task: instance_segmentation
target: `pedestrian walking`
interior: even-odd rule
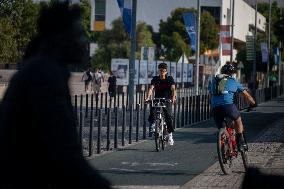
[[[116,93],[116,76],[114,76],[112,71],[110,69],[109,73],[108,84],[108,88],[109,96],[111,97],[115,97]]]
[[[93,73],[92,73],[90,68],[88,69],[83,73],[82,77],[82,81],[84,81],[85,91],[86,92],[88,92],[89,88],[90,83],[91,85],[91,87],[90,87],[92,91],[92,82],[91,82],[93,79]]]
[[[92,83],[93,83],[93,89],[96,99],[97,101],[98,99],[99,93],[101,92],[101,88],[103,77],[102,79],[102,75],[99,71],[99,69],[95,69],[97,70],[95,71]]]

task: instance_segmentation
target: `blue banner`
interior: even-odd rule
[[[183,15],[184,22],[186,30],[189,36],[190,41],[191,49],[193,52],[196,52],[196,15],[192,12],[184,12]]]
[[[132,0],[117,0],[118,4],[118,6],[119,6],[123,21],[126,32],[130,35],[131,35],[131,20],[132,4]]]
[[[280,48],[277,47],[273,48],[273,51],[275,64],[280,64],[280,54],[279,49]]]

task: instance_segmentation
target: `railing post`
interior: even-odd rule
[[[117,148],[118,146],[118,107],[116,107],[114,108],[115,112],[115,125],[114,140],[114,148]]]
[[[137,120],[136,127],[136,142],[138,142],[139,138],[139,134],[140,120],[140,106],[138,103],[136,106],[137,115],[136,122]]]
[[[88,116],[88,94],[84,95],[86,96],[85,101],[85,118],[89,117]]]
[[[146,123],[147,125],[146,118],[146,109],[147,107],[145,103],[143,109],[144,110],[143,113],[143,139],[146,139]]]
[[[81,93],[80,100],[80,106],[79,121],[79,138],[81,146],[82,146],[82,140],[83,142],[82,137],[83,124],[84,120],[82,107],[83,105],[83,96]]]
[[[185,116],[185,110],[184,106],[185,100],[183,96],[182,98],[182,112],[181,116],[182,114],[181,119],[181,127],[184,127],[185,123],[184,125],[185,118],[184,114]]]
[[[99,117],[98,122],[99,120],[98,127],[97,142],[97,154],[100,154],[101,152],[101,135],[102,121],[102,111],[103,110],[99,109]]]
[[[190,96],[189,99],[189,124],[192,124],[193,123],[192,116],[193,118],[192,113],[192,96]]]
[[[110,149],[110,134],[111,120],[111,113],[110,108],[107,108],[107,151],[111,150]]]
[[[122,131],[122,146],[125,146],[125,133],[126,119],[126,108],[124,104],[123,104],[122,108],[123,112],[123,116]]]
[[[105,91],[105,114],[107,114],[107,107],[108,109],[107,105],[107,101],[108,97],[107,98],[107,93]]]
[[[92,156],[93,152],[93,97],[94,97],[92,93],[91,98],[91,104],[90,119],[90,124],[89,139],[89,156]]]
[[[132,133],[133,119],[133,108],[132,104],[129,104],[130,118],[129,124],[130,122],[129,129],[129,144],[132,144]]]

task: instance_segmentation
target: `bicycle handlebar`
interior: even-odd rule
[[[153,99],[145,101],[145,103],[155,103],[159,102],[166,103],[164,102],[171,103],[172,103],[172,100],[164,98],[153,98]]]

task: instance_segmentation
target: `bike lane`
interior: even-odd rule
[[[204,174],[212,174],[220,178],[223,176],[217,163],[216,140],[216,134],[217,130],[214,125],[213,121],[208,121],[177,130],[174,134],[175,142],[174,146],[167,146],[165,151],[159,152],[155,152],[155,147],[154,140],[149,140],[138,143],[110,153],[103,154],[89,160],[89,163],[97,169],[103,175],[110,180],[115,188],[157,188],[178,188],[184,185],[185,188],[194,188],[192,182],[188,185],[193,187],[187,187],[186,183],[191,180],[196,181],[197,176]],[[242,114],[243,120],[246,126],[247,134],[249,143],[253,141],[273,123],[278,121],[284,117],[284,97],[267,103],[260,104],[256,111]],[[216,185],[216,177],[207,177],[203,175],[204,180],[202,182],[211,184]],[[239,170],[239,174],[243,174],[243,170]],[[210,171],[213,165],[214,171]],[[235,179],[235,182],[240,181]]]

